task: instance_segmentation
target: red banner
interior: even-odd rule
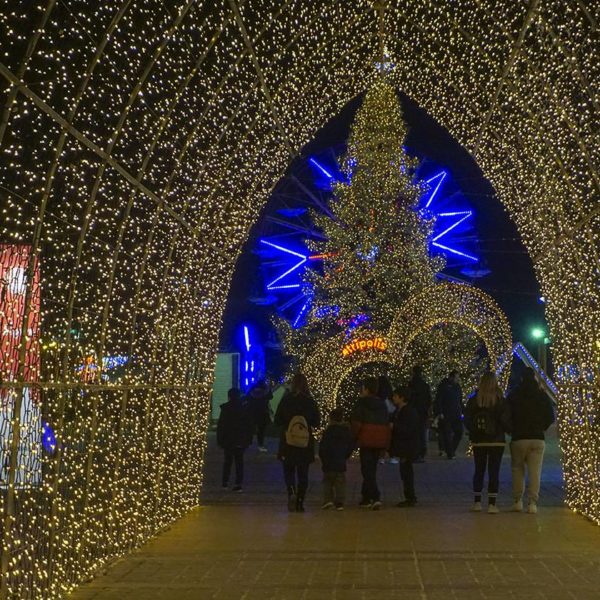
[[[31,250],[30,246],[0,244],[0,376],[3,382],[17,381],[19,371],[19,358],[26,307],[25,300],[27,285],[27,273]],[[25,382],[38,382],[40,370],[40,281],[39,264],[37,260],[34,266],[30,303],[30,309],[26,332],[25,361],[23,377]],[[2,390],[2,404],[5,405],[8,395],[7,390]],[[36,390],[31,390],[32,399],[37,400],[38,394]]]

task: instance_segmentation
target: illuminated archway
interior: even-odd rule
[[[473,155],[516,224],[530,254],[545,298],[559,385],[559,403],[567,502],[574,508],[600,522],[599,349],[594,335],[600,328],[598,144],[594,138],[599,111],[595,3],[585,0],[550,3],[482,0],[471,4],[394,0],[375,11],[370,1],[273,2],[151,2],[83,3],[74,12],[51,0],[38,8],[22,2],[5,15],[0,76],[7,86],[0,122],[0,145],[5,159],[0,173],[3,243],[27,245],[28,264],[15,377],[5,378],[0,430],[8,463],[3,508],[2,596],[34,593],[49,598],[63,593],[107,561],[132,549],[196,504],[211,376],[222,313],[235,260],[274,183],[317,130],[378,76],[374,64],[390,72],[391,80],[451,133]],[[39,450],[39,438],[29,436],[26,387],[39,389],[43,411],[57,431],[57,451],[44,457],[42,491],[16,485],[18,475],[30,468],[23,458]],[[38,375],[29,375],[28,326],[35,313],[37,261],[41,266],[41,336],[49,340]],[[78,375],[84,349],[110,379],[84,382]],[[112,382],[104,359],[130,356],[123,378]]]
[[[320,343],[301,366],[310,381],[316,396],[327,410],[333,408],[342,380],[352,371],[364,364],[381,361],[401,366],[408,347],[417,336],[438,324],[455,323],[472,330],[484,343],[489,359],[489,367],[497,373],[502,387],[506,389],[512,358],[512,336],[510,327],[504,314],[491,297],[479,289],[463,284],[444,282],[427,288],[407,301],[398,311],[387,333],[377,331],[361,332],[358,338],[349,340],[341,333]]]

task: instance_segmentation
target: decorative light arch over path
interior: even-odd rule
[[[3,474],[1,595],[58,596],[116,556],[126,553],[197,503],[212,369],[228,286],[238,254],[273,185],[316,132],[378,77],[374,63],[384,63],[394,84],[427,111],[473,155],[516,224],[532,258],[545,297],[560,391],[559,402],[568,504],[600,522],[599,437],[600,221],[597,127],[599,70],[597,2],[590,0],[541,1],[479,0],[449,3],[433,0],[390,0],[375,11],[370,0],[299,2],[286,0],[63,2],[40,3],[10,3],[2,22],[0,78],[3,82],[0,147],[4,160],[0,168],[1,242],[27,245],[28,264],[15,376],[4,380],[0,429],[7,474]],[[22,389],[35,387],[58,438],[56,452],[44,456],[40,488],[16,485],[40,444],[34,421],[39,412]],[[81,349],[92,350],[100,367],[117,354],[131,357],[120,380],[82,381],[78,376]],[[35,316],[35,265],[40,265],[41,336],[52,344],[43,350],[40,373],[30,377],[28,325]]]
[[[489,366],[498,374],[502,386],[506,389],[512,358],[512,336],[510,326],[504,314],[491,297],[479,289],[463,284],[445,282],[430,287],[411,298],[400,308],[388,332],[362,332],[358,338],[348,341],[342,333],[319,344],[302,367],[317,397],[328,410],[334,407],[337,398],[339,386],[347,375],[363,364],[381,361],[401,366],[406,352],[411,342],[420,334],[439,324],[450,323],[460,324],[476,333],[485,345],[489,358]],[[348,348],[353,349],[351,353],[346,352]]]

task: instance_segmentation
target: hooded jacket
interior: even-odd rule
[[[435,407],[435,415],[441,415],[449,422],[453,422],[460,421],[463,413],[462,394],[461,386],[457,383],[452,381],[446,377],[439,385],[437,389]]]
[[[217,426],[217,444],[223,449],[246,448],[251,445],[252,441],[254,425],[251,414],[246,404],[239,401],[230,401],[226,403],[222,404]]]
[[[392,434],[390,449],[390,455],[404,459],[413,460],[417,457],[420,451],[420,418],[415,408],[409,403],[398,409],[394,415]]]
[[[389,447],[391,432],[389,420],[389,414],[384,400],[374,396],[365,396],[360,398],[355,405],[351,417],[351,428],[359,448],[386,449]]]
[[[415,409],[421,421],[425,421],[428,417],[432,402],[430,387],[424,379],[418,375],[414,375],[409,383],[409,388],[411,393],[411,397],[409,402]]]
[[[544,432],[556,419],[551,401],[535,382],[523,381],[509,395],[508,401],[510,406],[512,426],[512,441],[517,441],[523,439],[534,439],[545,440]]]
[[[332,472],[337,473],[342,473],[346,471],[346,462],[354,450],[354,439],[347,423],[333,422],[326,429],[323,434],[319,447],[319,455],[322,465],[322,469],[324,473]]]

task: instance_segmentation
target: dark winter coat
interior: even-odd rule
[[[221,405],[217,428],[217,444],[223,449],[246,448],[251,445],[252,441],[254,426],[251,414],[246,404],[239,401],[229,401]]]
[[[449,378],[445,378],[439,385],[437,389],[436,398],[435,415],[441,415],[448,422],[456,422],[461,420],[463,412],[462,395],[462,390],[459,384],[450,380]]]
[[[414,407],[421,421],[424,422],[428,417],[432,401],[430,387],[422,377],[414,375],[409,383],[410,395],[409,403]]]
[[[346,471],[346,462],[354,450],[354,440],[348,424],[344,423],[331,423],[324,432],[319,447],[319,456],[321,460],[323,473],[342,473]]]
[[[421,419],[416,409],[411,404],[408,404],[398,409],[394,415],[392,432],[389,452],[391,456],[403,459],[414,460],[419,454],[421,450],[420,433],[420,428]]]
[[[469,433],[470,442],[474,445],[497,445],[505,443],[505,433],[509,431],[510,427],[510,409],[507,401],[503,398],[498,400],[497,404],[493,407],[489,408],[481,408],[477,405],[476,392],[469,400],[465,408],[464,417],[465,425]],[[494,433],[483,433],[477,430],[475,423],[480,410],[489,413],[489,422],[495,424]]]
[[[256,386],[251,389],[248,395],[248,401],[249,407],[252,412],[255,423],[259,425],[265,425],[271,422],[271,416],[270,401],[273,397],[272,393],[268,387]]]
[[[290,392],[286,392],[280,402],[275,415],[274,421],[281,431],[278,458],[287,464],[294,465],[299,465],[314,463],[315,455],[315,443],[313,429],[319,426],[320,420],[319,410],[314,400],[310,397]],[[289,424],[294,416],[303,416],[306,420],[310,434],[308,448],[302,448],[290,446],[286,443],[285,436]]]
[[[524,439],[537,439],[544,440],[544,433],[555,420],[555,416],[551,400],[534,382],[521,382],[509,395],[508,401],[510,407],[512,426],[512,441]]]
[[[355,405],[351,417],[351,424],[352,432],[356,440],[358,447],[362,448],[381,449],[386,449],[389,447],[391,431],[390,426],[390,416],[385,402],[383,399],[373,396],[360,397]]]

